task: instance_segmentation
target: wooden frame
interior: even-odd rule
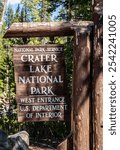
[[[72,95],[73,99],[72,103],[72,112],[71,117],[72,115],[71,122],[71,128],[73,135],[73,148],[70,150],[89,150],[90,148],[90,96],[90,56],[91,52],[90,39],[90,33],[92,29],[93,23],[94,22],[88,21],[80,21],[76,22],[50,22],[44,23],[46,22],[38,23],[16,23],[12,24],[5,34],[4,37],[5,38],[35,37],[60,36],[74,36],[74,58],[73,85],[73,91]],[[61,145],[61,148],[59,147],[60,150],[65,146]],[[66,145],[64,150],[68,150]]]

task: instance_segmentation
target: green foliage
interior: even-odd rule
[[[12,7],[9,5],[6,12],[5,19],[5,24],[6,22],[5,26],[10,27],[10,26],[13,22],[14,14]]]
[[[65,0],[64,2],[64,0],[61,2],[60,0],[60,3],[62,6],[59,11],[59,13],[57,17],[55,18],[58,19],[58,17],[61,21],[61,19],[68,20],[90,20],[92,18],[91,13],[91,7],[92,3],[91,5],[92,1],[90,0]]]
[[[50,19],[50,15],[51,15],[49,11],[48,11],[50,4],[47,0],[42,1],[44,0],[22,0],[21,4],[22,3],[23,5],[22,6],[21,13],[23,20],[21,21],[25,22],[23,21],[29,22],[33,21],[34,22],[45,21],[49,21]]]
[[[1,1],[1,0],[0,1],[0,21],[1,21],[3,9],[3,5]]]
[[[15,88],[14,77],[13,66],[12,49],[10,47],[12,46],[13,42],[13,40],[5,39],[2,38],[3,35],[1,33],[0,38],[0,111],[0,128],[1,128],[7,132],[8,134],[15,133],[17,131],[18,131],[20,125],[18,123],[16,119],[16,110],[15,93]]]

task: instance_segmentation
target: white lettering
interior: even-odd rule
[[[62,76],[60,75],[56,76],[28,76],[30,77],[23,76],[19,76],[18,79],[18,83],[21,84],[36,83],[63,83]]]
[[[20,98],[21,103],[34,103],[35,102],[35,98],[29,98],[25,97],[27,98]]]
[[[26,60],[27,56],[28,55],[22,55],[21,58],[22,63],[23,62],[27,62],[27,58]]]
[[[37,100],[38,103],[65,103],[65,97],[38,97]]]
[[[55,62],[59,62],[57,60],[57,56],[54,54],[44,54],[40,55],[22,55],[21,57],[21,61],[24,62],[32,62],[33,63],[46,61],[47,62],[51,62],[49,61]]]
[[[19,106],[20,111],[29,111],[29,107],[27,106]]]
[[[34,66],[34,68],[31,64],[29,67],[30,68],[30,72],[33,73],[37,72],[46,73],[47,75],[48,72],[52,72],[51,68],[53,67],[50,65],[46,65]]]
[[[36,113],[36,118],[52,118],[50,119],[55,118],[62,118],[62,113],[60,112],[46,112],[44,113]]]
[[[26,113],[26,118],[32,118],[33,117],[33,113]]]
[[[41,106],[38,105],[36,106],[32,106],[32,111],[54,111],[63,110],[67,110],[67,105],[39,105]]]
[[[41,88],[35,87],[31,87],[31,94],[34,95],[32,94],[39,95],[54,95],[54,93],[52,91],[52,87],[39,87]]]

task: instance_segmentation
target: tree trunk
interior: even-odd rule
[[[94,43],[93,60],[93,95],[93,149],[96,150],[103,150],[103,44],[102,40],[103,28],[103,22],[102,18],[103,14],[102,11],[102,7],[103,3],[102,0],[95,0],[93,13],[94,27]]]

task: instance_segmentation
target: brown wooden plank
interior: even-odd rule
[[[14,65],[16,88],[16,98],[18,105],[18,120],[21,121],[47,121],[52,120],[50,121],[57,120],[64,120],[64,118],[69,119],[69,117],[65,117],[66,114],[68,114],[69,108],[69,102],[67,97],[65,78],[65,70],[64,53],[64,49],[63,45],[51,44],[53,45],[41,45],[37,46],[23,45],[19,46],[19,45],[13,47],[14,51],[13,55],[14,61]],[[45,98],[49,99],[54,97],[58,98],[62,95],[63,95],[65,99],[63,103],[57,103],[59,102],[53,103],[48,102],[44,103],[38,102],[38,99]],[[41,114],[43,113],[48,114],[52,113],[53,115],[57,113],[57,114],[62,113],[62,117],[54,117],[48,116],[36,118],[37,117],[27,118],[26,115],[28,113],[33,114],[37,113]],[[44,62],[42,57],[40,61],[41,62],[38,62],[39,58],[43,55],[44,55],[45,59]],[[31,102],[24,102],[23,99],[25,99],[34,100]],[[20,58],[24,55],[24,60]],[[46,109],[46,107],[51,108],[51,110]],[[37,68],[37,71],[34,70]],[[33,57],[35,57],[34,61]],[[66,109],[64,110],[61,109]]]
[[[30,23],[13,23],[9,29],[7,31],[4,36],[4,38],[14,38],[19,37],[17,38],[22,37],[38,37],[55,36],[66,36],[73,35],[74,33],[74,27],[76,28],[78,27],[89,26],[93,25],[93,22],[89,21],[80,21],[76,22],[70,21],[72,22],[42,22],[36,23],[38,22],[34,23],[32,22],[33,23],[28,22]]]

